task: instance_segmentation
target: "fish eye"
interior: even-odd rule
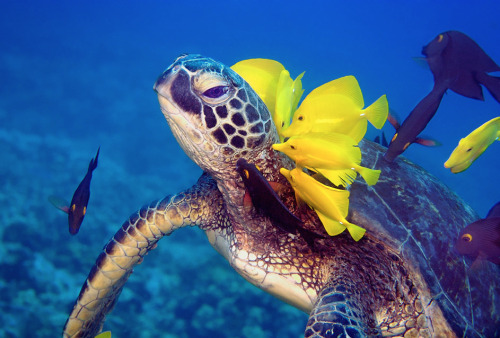
[[[290,148],[294,150],[296,149],[295,146],[291,145],[290,144]]]
[[[472,241],[472,235],[471,235],[467,233],[468,234],[464,234],[461,238],[464,242],[468,242],[467,243]]]
[[[227,86],[217,86],[212,88],[211,88],[203,92],[203,94],[205,97],[214,99],[219,98],[224,95],[229,91],[229,87]]]
[[[298,120],[301,121],[305,120],[304,119],[304,117],[305,116],[302,115],[298,116]]]
[[[466,152],[470,152],[472,149],[473,148],[469,148],[469,150],[468,148]]]

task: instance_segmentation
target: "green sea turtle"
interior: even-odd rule
[[[366,237],[355,243],[347,233],[329,238],[314,211],[296,205],[292,189],[279,171],[280,167],[291,168],[294,163],[270,147],[279,140],[267,108],[246,82],[228,67],[211,59],[198,55],[182,55],[158,79],[154,87],[158,95],[161,109],[181,147],[205,171],[196,184],[188,190],[143,207],[128,219],[103,249],[84,284],[64,329],[64,337],[93,337],[100,331],[106,315],[113,307],[134,266],[142,261],[144,256],[155,247],[159,239],[182,227],[195,225],[203,229],[212,246],[249,282],[294,306],[310,314],[304,337],[419,336],[443,336],[491,337],[500,335],[500,302],[496,288],[500,276],[496,266],[486,266],[468,277],[466,263],[453,251],[453,244],[460,229],[477,218],[476,214],[442,183],[419,167],[402,158],[390,164],[382,159],[385,148],[366,140],[359,143],[363,153],[363,165],[383,170],[379,182],[371,188],[358,179],[351,187],[349,220],[367,229]],[[267,179],[285,186],[280,196],[284,204],[304,222],[304,227],[320,235],[310,244],[298,233],[284,231],[263,213],[243,205],[245,190],[242,180],[235,168],[239,157],[257,165]]]

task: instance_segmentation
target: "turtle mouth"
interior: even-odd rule
[[[167,121],[173,133],[183,148],[188,145],[187,142],[199,145],[203,142],[204,138],[200,131],[196,128],[188,117],[185,111],[178,106],[172,97],[172,85],[181,67],[177,65],[168,69],[158,78],[153,87],[157,94],[161,110]]]

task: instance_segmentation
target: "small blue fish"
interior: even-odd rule
[[[461,254],[469,256],[475,259],[473,266],[475,266],[481,263],[481,261],[487,260],[500,266],[500,202],[491,208],[486,218],[474,222],[466,226],[460,233],[455,246],[458,252]]]
[[[69,207],[65,205],[64,201],[54,196],[50,196],[49,200],[54,206],[68,214],[69,232],[73,235],[77,234],[85,216],[90,196],[90,185],[93,170],[97,167],[100,148],[99,146],[96,156],[90,161],[87,173],[77,188],[73,196]]]

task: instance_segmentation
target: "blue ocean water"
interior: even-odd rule
[[[500,23],[498,19],[500,4],[496,1],[309,1],[186,1],[4,1],[0,2],[0,166],[0,295],[0,336],[11,337],[27,336],[50,337],[59,335],[75,298],[99,251],[127,217],[142,205],[191,186],[201,173],[175,141],[161,113],[152,86],[158,75],[181,53],[201,53],[229,65],[243,59],[259,57],[275,59],[283,63],[293,77],[306,70],[303,82],[306,93],[327,81],[346,75],[357,76],[367,104],[386,93],[391,107],[403,120],[432,87],[432,73],[412,60],[440,32],[459,29],[475,40],[496,62],[500,64]],[[301,337],[307,316],[245,283],[209,246],[200,230],[188,229],[163,240],[134,273],[104,327],[118,337],[215,337]],[[442,165],[461,138],[486,121],[500,115],[500,106],[486,90],[484,103],[449,92],[423,134],[441,141],[442,146],[431,149],[414,144],[403,154],[438,177],[483,216],[499,198],[500,144],[493,144],[465,173],[453,174]],[[102,150],[94,177],[89,211],[78,237],[68,235],[66,216],[52,207],[46,198],[53,194],[70,198],[99,145]],[[388,139],[395,133],[389,124],[383,128]],[[366,137],[373,138],[380,133],[371,128]]]

